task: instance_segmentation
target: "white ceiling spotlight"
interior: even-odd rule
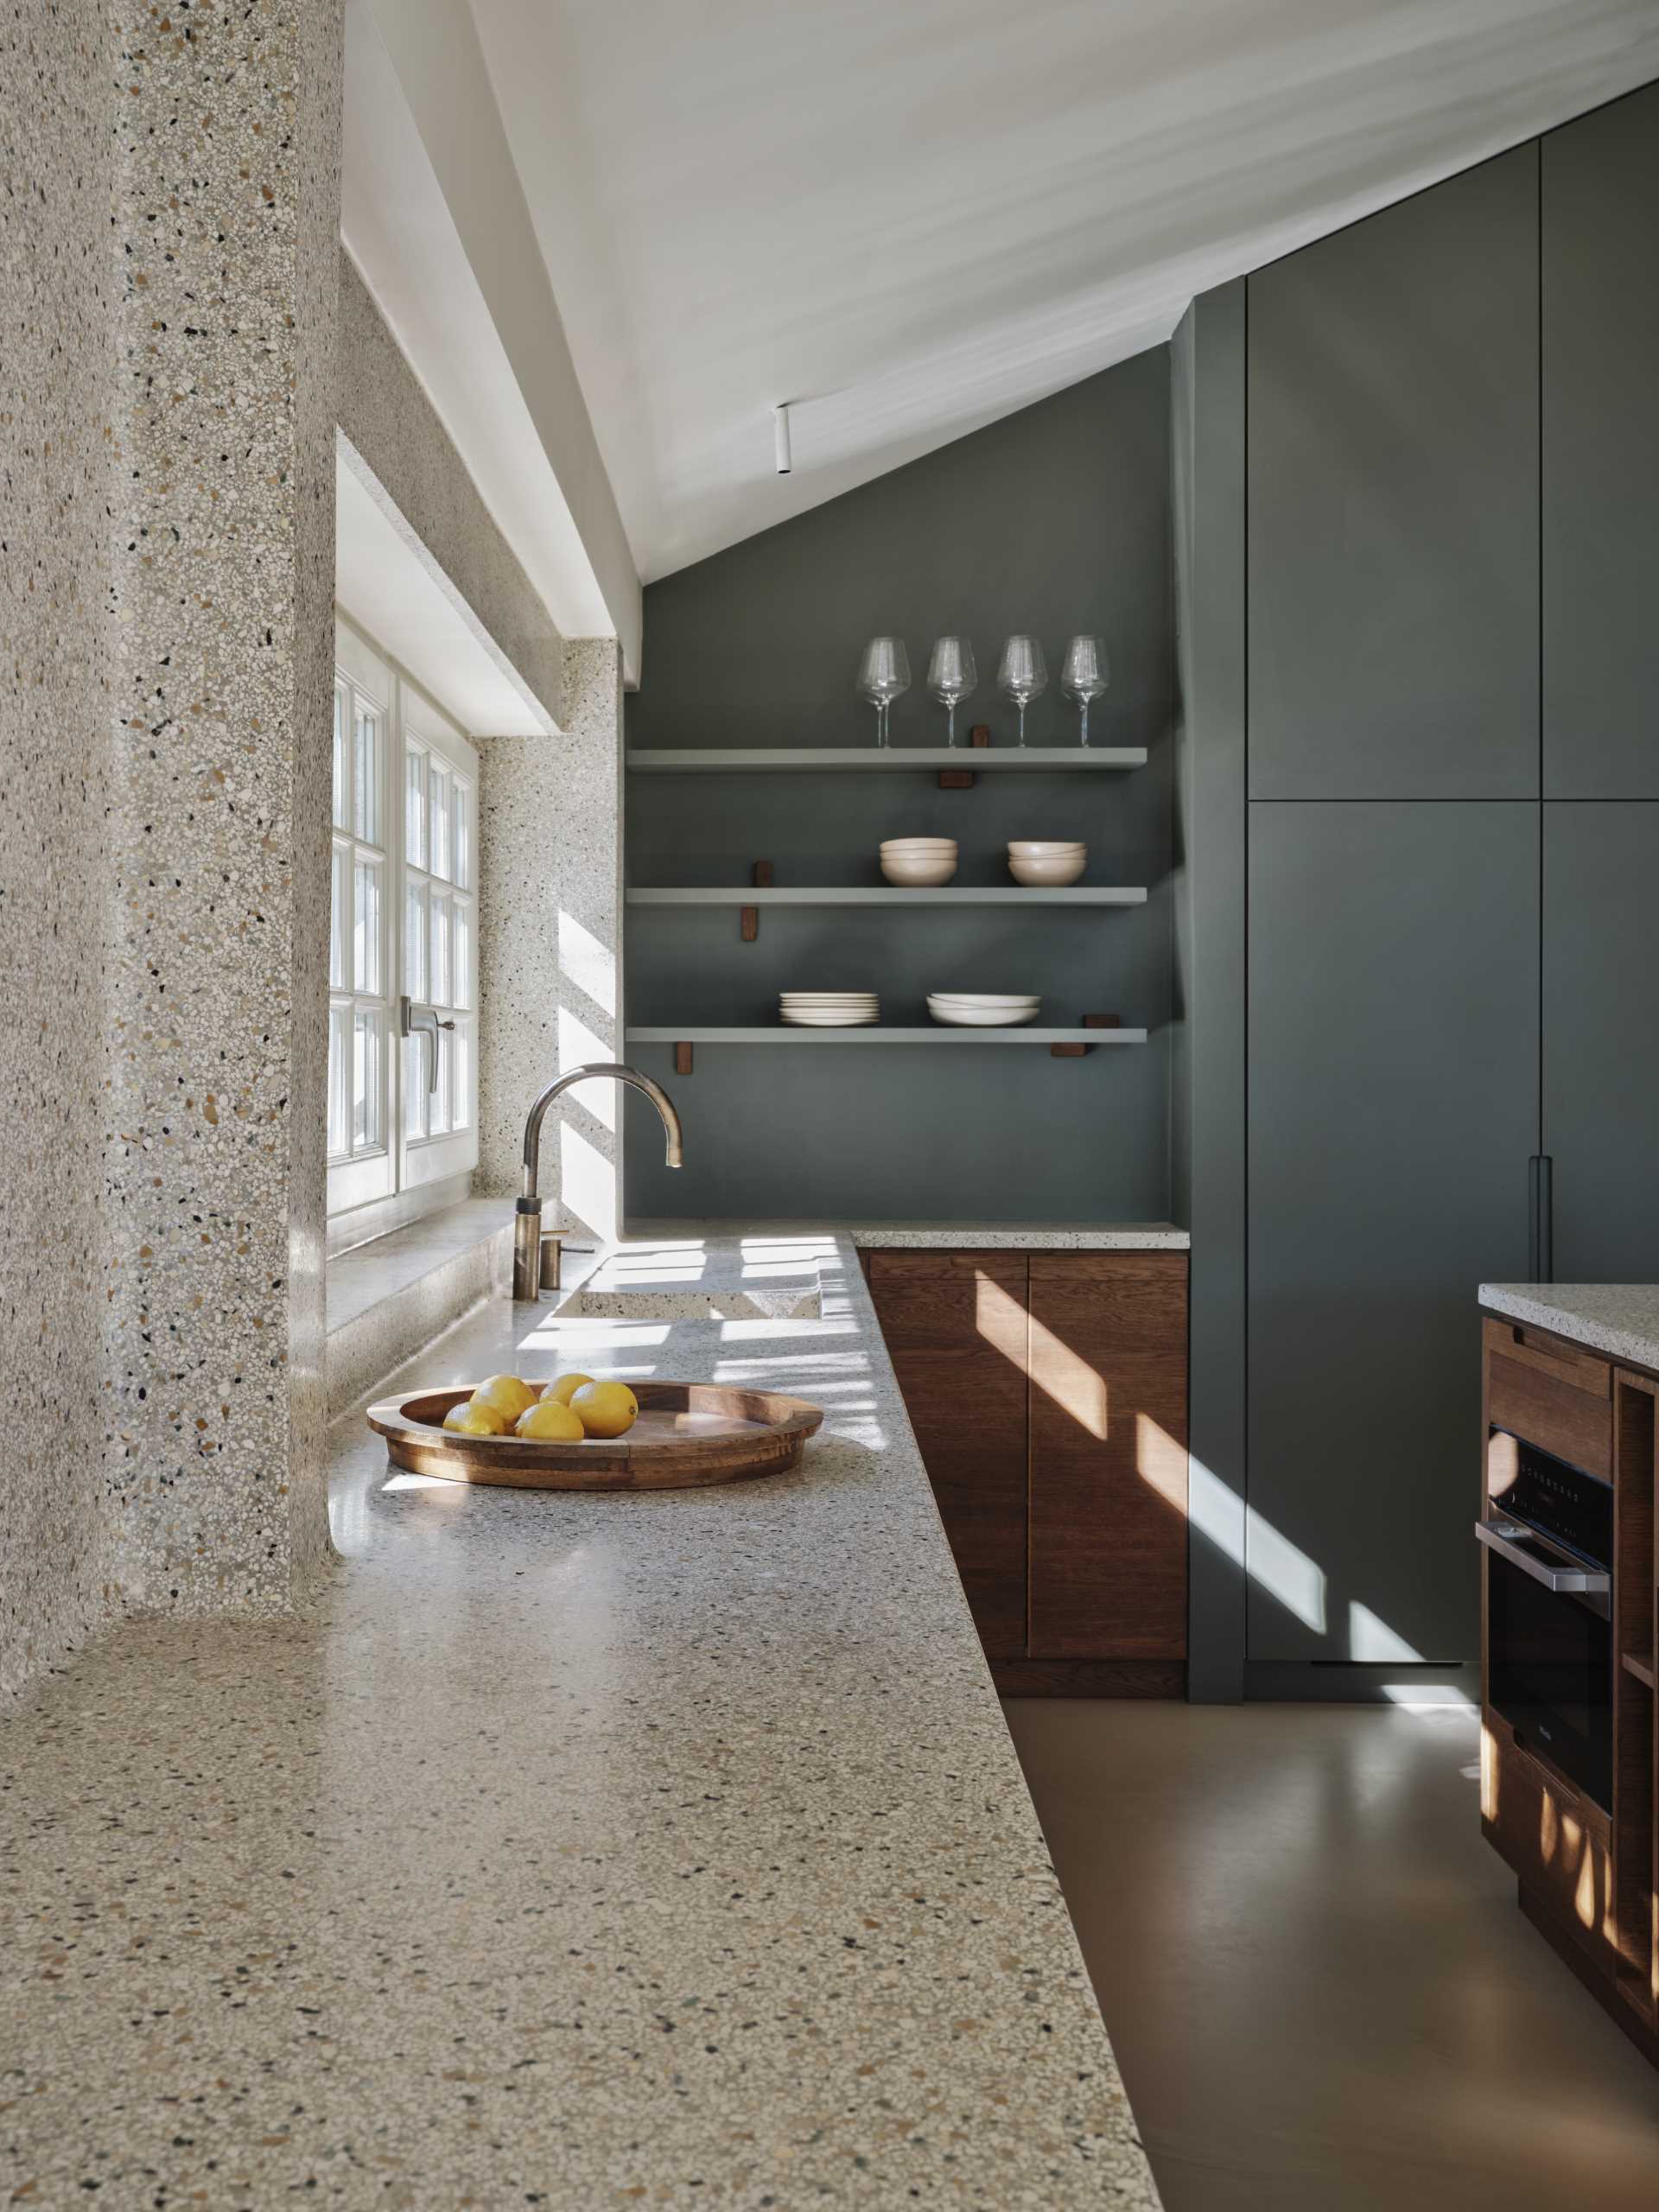
[[[774,406],[774,451],[776,473],[781,476],[791,472],[791,454],[789,402]]]

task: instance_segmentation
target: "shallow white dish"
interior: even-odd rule
[[[971,1007],[1000,1007],[1033,1006],[1040,1003],[1039,995],[973,993],[940,990],[927,994],[931,1001]]]
[[[929,999],[928,1005],[931,1017],[940,1025],[967,1027],[1020,1027],[1034,1020],[1039,1012],[1039,1003],[1003,1007],[952,1005]]]
[[[780,1014],[780,1020],[786,1026],[811,1027],[838,1027],[870,1026],[880,1021],[879,1009],[873,1008],[837,1012],[809,1013],[784,1010]]]

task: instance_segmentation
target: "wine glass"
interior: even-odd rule
[[[1070,639],[1061,679],[1062,690],[1079,705],[1082,747],[1089,747],[1088,719],[1090,702],[1104,692],[1109,679],[1109,660],[1102,641],[1097,636],[1077,635]]]
[[[875,708],[877,715],[877,746],[885,748],[888,744],[888,713],[892,701],[910,688],[911,677],[906,648],[902,638],[876,637],[868,641],[861,659],[856,688],[857,696]]]
[[[973,692],[978,677],[970,640],[949,635],[935,640],[928,671],[928,687],[931,696],[948,709],[948,745],[955,747],[955,711],[959,702]]]
[[[1046,666],[1039,639],[1027,634],[1013,634],[1006,639],[998,677],[1000,688],[1019,708],[1020,720],[1018,744],[1022,747],[1026,745],[1025,720],[1027,704],[1045,690],[1047,682]]]

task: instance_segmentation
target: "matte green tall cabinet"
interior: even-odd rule
[[[1305,249],[1249,278],[1237,369],[1246,426],[1242,562],[1248,666],[1236,682],[1246,731],[1246,1038],[1236,1078],[1248,1253],[1242,1392],[1244,1694],[1344,1697],[1371,1693],[1415,1664],[1471,1662],[1479,1649],[1474,1518],[1480,1382],[1476,1286],[1529,1272],[1531,1157],[1553,1158],[1557,1280],[1654,1280],[1659,1263],[1659,87],[1649,87]],[[1220,1579],[1194,1579],[1192,1681],[1224,1683],[1240,1631]],[[1217,1324],[1205,1306],[1202,1160],[1193,1159],[1193,1345]],[[1202,582],[1178,569],[1178,624],[1189,656],[1204,636]],[[1242,1485],[1207,1457],[1203,1390],[1194,1376],[1193,1465]],[[1183,685],[1201,700],[1207,671],[1182,666]]]

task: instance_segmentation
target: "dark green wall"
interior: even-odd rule
[[[1075,744],[1077,716],[1058,686],[1067,636],[1098,631],[1112,656],[1112,686],[1090,715],[1094,743],[1148,747],[1148,767],[1124,775],[988,774],[969,792],[941,792],[932,775],[628,777],[626,858],[632,884],[745,884],[753,859],[771,859],[779,884],[877,882],[876,846],[893,834],[951,834],[962,846],[958,883],[1007,883],[1003,849],[1009,837],[1083,836],[1090,846],[1090,881],[1146,884],[1145,909],[1044,913],[766,911],[756,944],[741,944],[734,910],[631,909],[625,946],[627,1020],[639,1025],[770,1022],[780,988],[876,988],[887,1020],[925,1022],[925,994],[932,988],[1040,990],[1049,1022],[1105,1010],[1153,1032],[1150,1043],[1056,1061],[1040,1048],[699,1047],[692,1077],[674,1078],[668,1048],[631,1045],[629,1058],[670,1084],[686,1124],[686,1168],[666,1172],[654,1127],[629,1109],[626,1184],[631,1215],[966,1218],[990,1222],[1166,1218],[1170,1210],[1171,663],[1167,352],[1160,347],[647,588],[643,687],[627,703],[632,747],[868,745],[874,719],[852,692],[861,645],[877,632],[906,637],[914,687],[892,715],[895,745],[942,743],[944,718],[924,690],[930,645],[943,632],[972,637],[982,681],[957,719],[1012,740],[1014,714],[994,687],[1001,642],[1010,630],[1042,635],[1052,687],[1027,714],[1031,744]]]

